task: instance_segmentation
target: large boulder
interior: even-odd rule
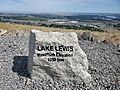
[[[76,33],[72,32],[68,33],[52,32],[44,32],[36,30],[32,30],[30,35],[29,48],[28,66],[28,70],[32,79],[35,80],[47,80],[52,79],[52,80],[56,79],[71,80],[77,80],[82,79],[87,83],[89,83],[91,79],[91,77],[89,73],[87,72],[88,68],[88,62],[86,54],[83,52],[78,43],[78,41]]]

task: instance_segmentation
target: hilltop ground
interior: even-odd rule
[[[28,73],[26,68],[27,64],[28,53],[29,47],[28,49],[29,43],[29,31],[19,31],[17,35],[16,33],[9,35],[4,35],[0,37],[0,90],[120,90],[120,53],[114,45],[105,43],[97,43],[88,41],[80,40],[79,41],[80,46],[86,54],[88,58],[89,65],[89,69],[88,71],[91,75],[92,76],[92,80],[91,85],[88,85],[88,86],[81,80],[75,81],[77,80],[63,81],[61,80],[52,82],[50,81],[43,80],[38,82],[28,79]],[[18,25],[4,24],[2,22],[1,27],[4,29],[8,29],[10,34],[12,32],[15,32],[11,30],[15,30],[35,28],[44,30],[49,31],[48,28],[40,27],[34,27]],[[56,30],[58,29],[54,29],[54,31]]]

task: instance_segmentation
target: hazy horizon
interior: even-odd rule
[[[88,15],[93,15],[106,14],[120,14],[120,13],[115,12],[113,13],[99,13],[89,12],[91,13],[85,12],[42,12],[38,13],[30,12],[18,12],[14,11],[14,12],[9,11],[5,12],[3,11],[2,13],[0,10],[0,13],[7,14],[51,14],[60,15],[64,15],[68,14],[68,15],[73,14],[77,15],[76,14],[80,15],[78,14],[83,15],[85,15],[90,14]]]

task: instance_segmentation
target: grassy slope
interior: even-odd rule
[[[86,31],[87,30],[80,30],[66,29],[51,28],[45,27],[36,26],[22,25],[14,24],[4,23],[0,23],[0,29],[4,29],[9,31],[7,32],[10,33],[12,32],[13,33],[17,30],[28,30],[35,29],[43,31],[47,31],[48,33],[48,31],[61,32],[76,32],[81,34],[82,33]],[[91,32],[92,34],[93,35],[96,37],[98,37],[100,39],[105,38],[105,39],[113,42],[114,43],[118,43],[116,44],[120,43],[120,31],[118,31],[112,32],[114,31],[110,32],[112,31],[108,32],[100,32],[95,31]]]

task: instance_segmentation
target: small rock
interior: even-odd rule
[[[0,29],[0,36],[2,36],[7,33],[7,30]]]
[[[84,32],[82,35],[82,39],[84,40],[88,40],[89,41],[91,37],[91,33],[89,32]]]

